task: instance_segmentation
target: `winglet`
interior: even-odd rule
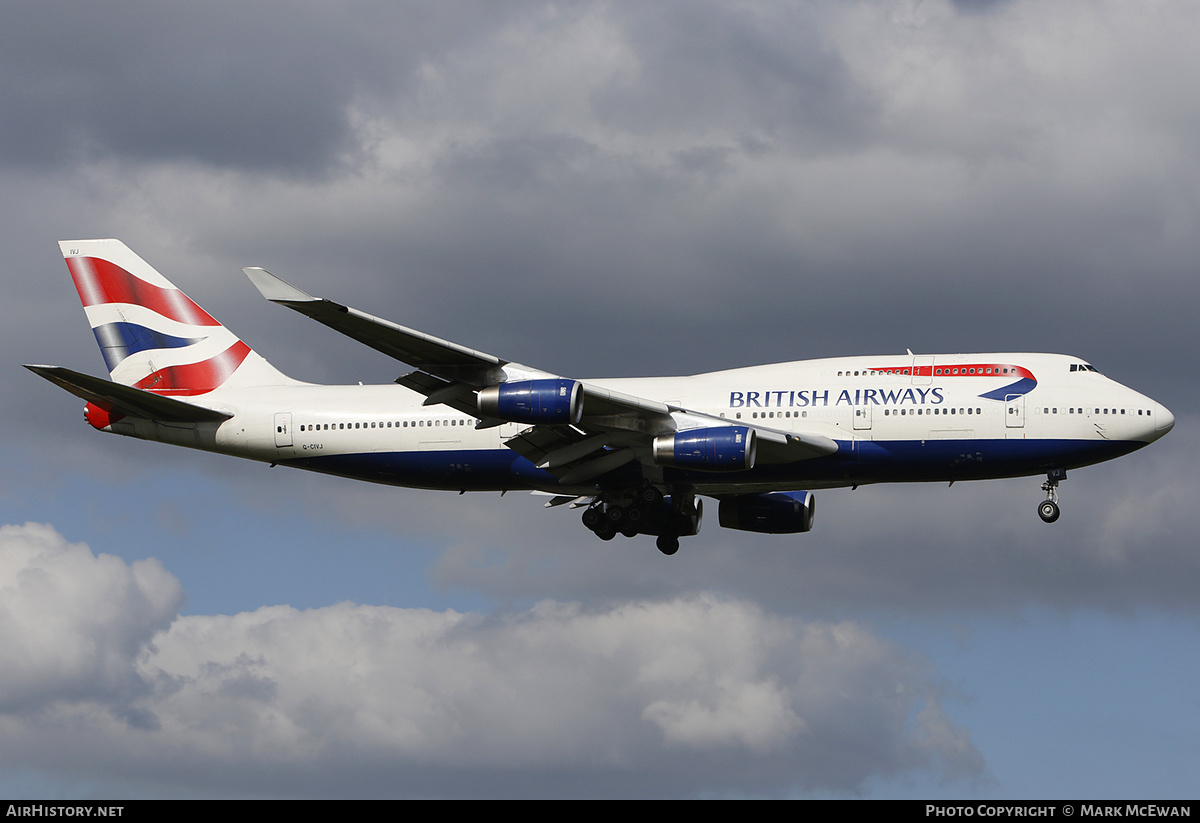
[[[273,302],[315,302],[320,300],[295,287],[264,269],[260,267],[247,267],[242,270],[255,286],[266,299]]]

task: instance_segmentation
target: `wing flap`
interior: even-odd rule
[[[568,485],[586,481],[619,467],[635,459],[637,454],[632,448],[645,438],[640,433],[617,430],[592,434],[584,433],[571,426],[552,426],[544,425],[529,428],[506,440],[505,445],[540,468],[557,477],[561,483]]]
[[[479,413],[474,398],[474,388],[469,384],[456,381],[447,381],[426,372],[414,371],[397,378],[394,382],[426,396],[425,405],[443,404],[468,415],[478,417]]]
[[[506,446],[535,465],[547,469],[557,476],[562,474],[561,468],[577,459],[584,458],[604,447],[603,439],[590,438],[571,426],[554,426],[544,425],[528,428],[505,440]],[[548,456],[565,451],[575,451],[575,456],[569,461],[564,461],[551,466],[546,465]]]

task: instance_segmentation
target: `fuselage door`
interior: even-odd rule
[[[1006,407],[1005,412],[1006,428],[1023,428],[1025,419],[1025,395],[1007,395],[1005,402]]]
[[[872,427],[872,405],[868,404],[854,407],[853,429],[858,430],[870,430]]]
[[[912,381],[913,385],[928,385],[932,382],[934,359],[933,355],[914,355],[912,365]]]
[[[292,434],[292,413],[276,413],[274,417],[275,431],[275,445],[278,447],[289,447],[293,445]]]

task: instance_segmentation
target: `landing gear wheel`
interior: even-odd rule
[[[1049,500],[1045,500],[1039,506],[1038,513],[1040,518],[1047,523],[1052,523],[1058,520],[1060,515],[1060,509],[1056,502]]]
[[[663,493],[654,486],[646,486],[639,490],[637,497],[639,503],[647,509],[656,509],[663,501]]]
[[[679,541],[677,537],[673,535],[662,535],[657,538],[656,544],[659,551],[668,556],[674,555],[679,550]]]
[[[620,530],[628,523],[628,512],[624,507],[617,505],[610,505],[604,513],[604,517],[614,530]]]
[[[1048,472],[1047,481],[1042,484],[1042,490],[1046,492],[1048,498],[1039,505],[1038,512],[1040,518],[1047,523],[1053,523],[1059,519],[1060,511],[1057,501],[1057,487],[1060,481],[1066,478],[1066,470],[1058,469]]]
[[[598,538],[604,541],[610,541],[615,537],[616,531],[609,523],[602,523],[595,529],[595,533]]]
[[[598,508],[593,506],[585,510],[582,516],[582,523],[590,530],[595,531],[598,526],[603,522],[603,514]]]

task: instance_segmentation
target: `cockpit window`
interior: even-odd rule
[[[1079,371],[1088,371],[1096,373],[1099,373],[1097,369],[1090,365],[1082,363],[1075,364],[1074,363],[1070,365],[1070,371],[1074,372]]]

